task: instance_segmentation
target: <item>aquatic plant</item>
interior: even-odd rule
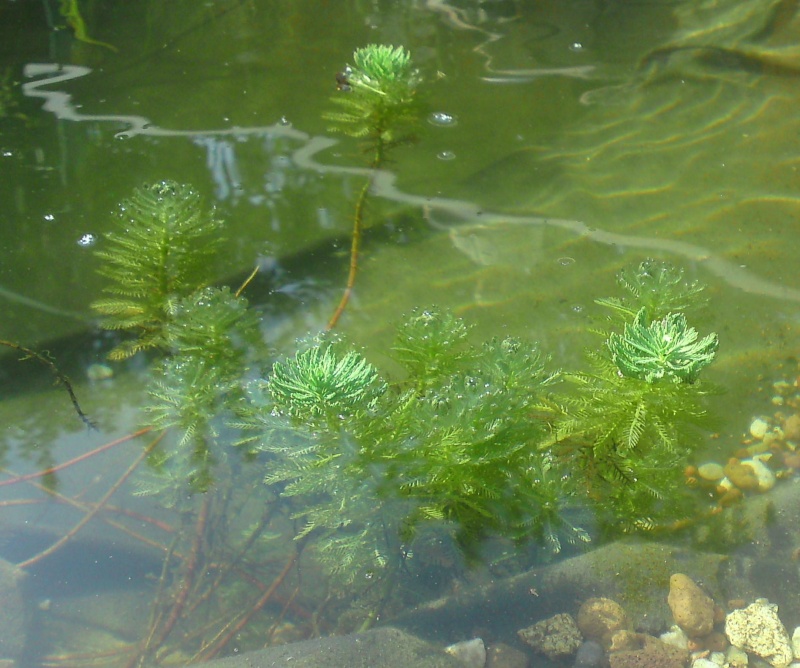
[[[105,234],[106,244],[95,253],[103,261],[98,271],[111,282],[103,291],[113,296],[94,301],[91,307],[103,316],[101,326],[107,329],[134,332],[138,337],[119,343],[108,356],[112,359],[125,359],[142,350],[168,347],[166,328],[175,314],[179,300],[207,284],[211,278],[208,259],[213,256],[221,240],[219,234],[222,224],[203,208],[199,194],[189,187],[170,181],[163,181],[138,188],[130,198],[121,203],[117,216],[117,229]]]
[[[630,319],[623,322],[622,332],[599,332],[605,339],[602,348],[586,353],[593,370],[564,375],[577,392],[563,395],[563,412],[556,424],[554,437],[545,447],[555,447],[560,456],[575,461],[589,491],[618,523],[643,529],[674,520],[688,510],[677,501],[686,499],[680,473],[689,454],[698,444],[702,428],[710,425],[705,399],[715,389],[700,381],[699,374],[714,358],[718,347],[717,334],[710,334],[698,340],[698,332],[688,324],[683,312],[663,312],[665,308],[687,304],[704,289],[697,283],[683,283],[681,272],[665,264],[647,260],[634,269],[620,273],[620,282],[632,295],[624,302],[618,299],[601,299],[597,302]]]
[[[332,103],[342,108],[342,111],[331,111],[324,114],[324,118],[334,123],[328,129],[354,137],[367,139],[365,147],[371,156],[371,167],[378,167],[385,157],[385,150],[398,142],[409,140],[418,122],[420,110],[417,95],[417,88],[422,81],[418,71],[413,68],[410,53],[402,47],[372,44],[354,51],[352,66],[347,66],[339,76],[340,93],[331,98]]]
[[[571,521],[569,507],[575,500],[558,461],[542,456],[535,446],[550,429],[546,421],[530,419],[531,413],[547,411],[546,393],[557,377],[545,369],[544,358],[534,346],[515,339],[491,340],[478,349],[468,344],[466,323],[450,314],[431,309],[415,312],[400,325],[392,353],[407,373],[402,381],[384,380],[361,354],[324,341],[274,365],[271,375],[252,389],[256,398],[244,413],[240,426],[255,432],[242,443],[272,456],[266,482],[291,503],[294,517],[304,522],[299,537],[312,537],[322,564],[350,585],[363,572],[390,578],[402,566],[419,530],[432,524],[445,527],[468,558],[476,559],[485,537],[506,534],[520,541],[543,539],[556,551],[562,543],[588,540],[586,532]]]
[[[711,334],[698,341],[698,332],[689,326],[683,313],[669,313],[663,319],[647,322],[647,310],[642,308],[631,323],[626,323],[622,334],[611,332],[606,343],[612,359],[623,376],[641,379],[653,383],[666,377],[676,382],[694,383],[702,369],[714,359],[718,346],[717,334]]]
[[[165,432],[146,449],[151,468],[137,480],[139,493],[152,495],[181,518],[161,576],[157,606],[172,610],[166,620],[158,615],[138,653],[149,661],[179,623],[190,624],[186,612],[222,591],[224,579],[208,576],[233,555],[255,568],[268,555],[271,517],[283,514],[292,522],[295,548],[287,557],[283,578],[302,551],[328,574],[333,596],[360,597],[362,625],[369,626],[397,593],[401,579],[423,567],[412,560],[418,537],[435,534],[457,546],[466,562],[480,559],[488,538],[546,546],[552,553],[599,535],[664,526],[691,513],[681,473],[706,417],[704,371],[719,347],[716,335],[700,336],[677,307],[701,289],[667,265],[646,261],[620,278],[630,295],[623,299],[598,300],[614,314],[597,348],[588,352],[589,370],[569,374],[548,369],[548,358],[532,343],[509,337],[472,344],[468,325],[454,314],[433,308],[414,311],[399,323],[390,355],[402,373],[389,378],[360,351],[326,332],[299,344],[296,350],[273,362],[260,339],[257,316],[242,297],[227,288],[209,288],[207,271],[221,224],[203,211],[193,190],[166,182],[140,190],[124,206],[119,225],[100,254],[113,297],[95,304],[110,328],[131,330],[140,336],[115,351],[118,359],[155,346],[164,354],[154,364],[146,414],[151,426]],[[220,649],[269,597],[250,602],[250,612],[197,652],[206,658]],[[249,521],[229,515],[231,508],[248,509]],[[174,553],[195,555],[190,559],[175,559]]]
[[[595,302],[607,307],[622,317],[623,321],[632,319],[641,309],[645,309],[650,320],[658,320],[670,313],[682,313],[703,307],[707,302],[704,296],[705,286],[699,282],[685,279],[683,269],[669,263],[648,258],[636,265],[623,268],[617,275],[617,284],[628,293],[621,297],[598,298]]]
[[[113,45],[93,38],[89,36],[85,21],[80,9],[79,0],[60,0],[59,12],[65,19],[73,31],[76,39],[85,43],[104,47],[114,52],[119,50]]]
[[[328,130],[364,140],[364,151],[369,157],[369,167],[374,170],[380,169],[385,162],[389,150],[414,138],[414,130],[418,126],[421,111],[417,91],[422,79],[412,65],[410,53],[402,47],[372,44],[354,51],[353,64],[337,74],[339,92],[330,99],[340,110],[327,112],[322,116],[333,123]],[[363,185],[355,204],[349,271],[344,293],[328,324],[328,329],[335,327],[351,296],[358,269],[358,260],[364,223],[364,208],[372,182],[371,175]]]
[[[228,609],[220,575],[232,569],[227,560],[253,556],[261,549],[272,507],[251,507],[249,491],[258,476],[241,469],[241,452],[232,447],[226,420],[232,418],[232,408],[245,400],[243,382],[254,366],[257,374],[268,355],[260,334],[258,317],[244,298],[225,287],[210,287],[210,262],[220,242],[221,223],[203,209],[198,194],[189,187],[166,181],[140,188],[121,205],[116,229],[107,234],[108,245],[97,253],[104,263],[99,271],[112,281],[105,291],[114,296],[94,303],[95,309],[106,317],[102,325],[139,335],[115,347],[110,357],[121,360],[142,350],[157,349],[160,354],[153,364],[145,411],[150,429],[161,431],[144,451],[150,466],[135,478],[136,494],[154,497],[159,505],[174,512],[178,524],[173,541],[166,551],[150,626],[136,651],[137,660],[152,665],[176,627],[192,627],[190,610],[205,605],[228,610],[223,617],[233,620],[238,611]],[[199,646],[211,655],[231,639],[220,630],[221,635]],[[241,527],[237,521],[246,508],[254,524]],[[266,504],[272,493],[265,488],[258,497]]]

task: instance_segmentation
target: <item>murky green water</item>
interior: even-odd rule
[[[100,433],[85,433],[67,399],[33,363],[3,366],[2,439],[6,467],[18,474],[67,460],[137,428],[146,365],[134,360],[120,367],[111,381],[86,381],[89,365],[103,362],[108,338],[97,330],[89,306],[103,287],[94,251],[113,222],[116,205],[142,183],[168,179],[195,185],[226,223],[224,249],[214,269],[220,280],[237,286],[255,265],[262,269],[248,296],[263,309],[266,337],[281,350],[325,326],[346,278],[353,202],[367,173],[357,142],[329,135],[321,115],[336,87],[335,77],[355,48],[373,42],[405,45],[425,76],[430,115],[418,143],[397,149],[387,170],[375,181],[356,292],[340,328],[379,362],[398,321],[414,307],[434,304],[453,309],[475,327],[476,338],[510,334],[537,340],[559,366],[577,368],[598,297],[613,294],[616,271],[650,256],[673,262],[710,286],[711,306],[697,326],[720,333],[720,352],[711,376],[728,391],[719,401],[721,449],[735,448],[753,413],[769,413],[769,383],[797,353],[800,304],[798,213],[800,21],[783,1],[759,0],[688,3],[498,2],[279,0],[79,3],[89,36],[107,45],[76,40],[54,2],[22,3],[0,0],[0,73],[10,72],[6,116],[0,119],[0,338],[51,351],[73,380],[83,407],[100,425]],[[81,513],[99,502],[142,446],[131,444],[98,456],[90,468],[71,467],[59,475],[59,489]],[[81,519],[39,491],[14,485],[6,495],[9,524],[35,518],[50,530]],[[47,654],[77,651],[50,627]],[[158,514],[123,488],[117,505]],[[121,607],[120,617],[137,616],[140,601]]]

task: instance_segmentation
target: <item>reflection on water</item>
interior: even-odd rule
[[[754,412],[782,411],[756,397],[757,375],[781,376],[771,365],[796,354],[800,291],[793,268],[800,248],[791,227],[797,216],[798,123],[796,101],[798,15],[793,1],[757,0],[692,3],[446,3],[348,3],[348,12],[264,0],[230,5],[194,24],[197,7],[148,8],[153,35],[135,18],[109,12],[101,37],[121,46],[120,56],[96,54],[85,44],[63,59],[42,54],[11,66],[25,96],[18,101],[35,128],[54,129],[52,146],[21,129],[27,145],[10,147],[11,178],[3,186],[7,231],[3,252],[4,338],[66,336],[85,323],[86,304],[98,294],[94,265],[78,241],[105,231],[110,207],[143,181],[165,178],[197,182],[229,221],[227,277],[263,266],[267,338],[282,348],[322,327],[341,280],[329,268],[345,268],[350,203],[364,175],[357,146],[329,139],[317,115],[335,82],[332,67],[366,41],[404,43],[430,75],[442,74],[430,93],[439,116],[418,145],[398,152],[397,163],[374,177],[372,218],[393,229],[365,251],[357,292],[344,323],[348,334],[379,359],[401,314],[435,302],[466,316],[486,338],[506,332],[537,340],[559,365],[576,369],[597,296],[609,294],[616,270],[652,255],[675,262],[712,286],[711,324],[721,334],[718,380],[729,387],[718,446],[727,456],[737,448]],[[153,613],[169,624],[175,609],[149,611],[153,588],[170,585],[157,569],[166,550],[176,569],[203,565],[188,605],[225,583],[232,594],[204,621],[244,650],[265,643],[230,613],[237,589],[258,588],[258,602],[272,581],[283,585],[250,615],[272,643],[332,631],[331,612],[372,603],[328,590],[319,572],[294,570],[292,518],[247,506],[247,497],[230,491],[231,514],[207,535],[232,547],[221,569],[211,545],[194,544],[204,499],[192,499],[192,522],[168,513],[135,491],[122,476],[144,445],[116,448],[59,472],[57,494],[7,484],[0,533],[29,550],[21,557],[0,548],[0,556],[22,561],[91,515],[51,570],[43,560],[36,580],[67,581],[58,573],[92,568],[74,555],[130,560],[143,549],[138,569],[103,569],[102,601],[82,618],[69,609],[88,608],[96,590],[36,589],[40,639],[54,665],[79,665],[83,650],[116,647],[126,661]],[[38,399],[28,386],[3,402],[4,445],[10,479],[70,460],[140,425],[144,359],[77,390],[104,433],[85,438],[58,393]],[[423,600],[425,591],[447,594],[470,578],[451,546],[425,534],[417,547],[419,590],[409,591],[405,604]],[[112,345],[88,335],[67,365],[74,381]],[[142,33],[157,43],[153,68],[122,65]],[[486,577],[505,575],[531,565],[522,556],[497,549]],[[260,540],[264,563],[239,563],[247,539]],[[453,628],[464,611],[450,600],[443,607]],[[194,27],[185,39],[170,24],[179,17]],[[134,591],[123,591],[114,576],[130,574]],[[525,588],[548,591],[538,580]],[[550,613],[570,605],[560,599]],[[235,621],[214,626],[226,614]]]

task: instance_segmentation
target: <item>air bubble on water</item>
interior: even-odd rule
[[[89,247],[94,246],[97,241],[96,235],[89,233],[84,234],[78,239],[77,244],[82,247]]]
[[[457,120],[456,117],[445,112],[434,112],[429,115],[428,120],[431,124],[439,126],[453,126],[457,124]]]
[[[578,52],[582,51],[585,47],[579,42],[574,42],[569,47],[571,51]]]
[[[53,222],[55,220],[55,216],[52,214],[45,214],[43,219],[49,222]]]
[[[577,304],[572,306],[572,311],[575,313],[579,313],[583,312],[584,308],[582,305]]]
[[[569,266],[575,263],[575,259],[570,257],[565,256],[560,258],[556,261],[562,266]]]
[[[438,153],[437,158],[441,160],[446,161],[454,160],[456,156],[454,152],[445,150]]]

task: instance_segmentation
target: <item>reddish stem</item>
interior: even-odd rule
[[[300,545],[293,552],[287,561],[283,569],[270,586],[262,595],[250,610],[244,615],[215,644],[202,653],[201,660],[207,661],[215,657],[249,622],[256,613],[264,607],[284,580],[298,559],[301,549]]]
[[[17,476],[0,482],[0,486],[10,485],[53,474],[89,458],[104,451],[126,442],[151,431],[151,427],[147,427],[100,446],[97,448],[58,465],[42,470],[27,474]]]
[[[36,563],[52,554],[72,539],[103,507],[108,500],[122,485],[138,466],[156,446],[164,436],[163,432],[149,444],[115,483],[97,503],[95,507],[84,516],[72,529],[44,551],[18,564],[18,567],[24,569]]]
[[[208,492],[204,497],[196,522],[193,540],[190,552],[185,562],[185,573],[177,596],[168,617],[157,636],[151,635],[146,642],[143,652],[132,661],[129,666],[135,665],[139,660],[143,658],[152,647],[161,647],[176,625],[187,602],[193,583],[207,521],[212,495]]]

